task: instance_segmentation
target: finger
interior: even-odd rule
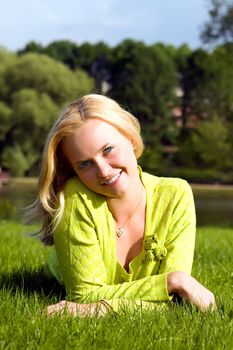
[[[78,315],[77,314],[77,304],[75,303],[68,303],[67,308],[68,313],[74,316]]]
[[[199,298],[196,303],[197,307],[202,311],[204,312],[208,311],[212,311],[217,309],[215,301],[215,299],[211,298],[209,295],[202,298]]]
[[[58,313],[63,313],[66,306],[64,303],[65,302],[61,302],[53,305],[48,306],[47,309],[47,314],[50,316],[52,316]]]

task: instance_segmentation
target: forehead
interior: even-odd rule
[[[110,124],[100,119],[94,118],[96,119],[88,119],[79,129],[74,132],[73,137],[78,139],[83,142],[88,142],[88,140],[92,142],[100,140],[104,140],[107,137],[112,136],[110,137],[120,138],[124,137],[119,130]]]
[[[91,135],[94,137],[98,137],[99,136],[103,137],[106,135],[113,135],[117,137],[122,135],[118,129],[110,124],[102,120],[95,118],[86,121],[75,133],[79,138],[86,138],[86,136]]]
[[[88,157],[95,153],[102,148],[105,144],[114,142],[118,143],[128,139],[120,133],[117,128],[101,120],[96,118],[87,120],[84,125],[83,125],[73,133],[65,137],[63,141],[63,150],[66,155],[71,152],[69,151],[73,151],[79,156],[84,157]]]

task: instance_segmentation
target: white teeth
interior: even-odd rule
[[[114,182],[120,177],[120,173],[118,173],[118,174],[114,176],[110,179],[104,182],[104,184],[108,185],[113,183]]]

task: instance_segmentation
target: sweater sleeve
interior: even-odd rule
[[[173,208],[165,244],[167,251],[167,256],[161,262],[159,273],[162,273],[176,271],[183,271],[190,275],[192,267],[194,252],[196,228],[196,220],[195,209],[192,191],[188,183],[184,180],[180,180],[179,189],[175,194],[173,200]]]
[[[76,301],[82,303],[96,302],[102,300],[107,300],[110,306],[113,299],[114,309],[117,309],[115,299],[153,301],[167,301],[171,299],[168,294],[167,287],[167,279],[166,272],[156,275],[145,277],[138,280],[116,284],[109,284],[107,280],[107,274],[94,225],[90,210],[85,205],[84,201],[77,200],[73,197],[67,197],[65,211],[62,220],[54,233],[55,246],[62,277],[67,293],[67,299]],[[78,211],[77,208],[77,201],[78,203]]]

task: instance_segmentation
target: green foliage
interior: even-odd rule
[[[106,93],[104,86],[109,80],[111,75],[112,57],[112,49],[110,49],[108,45],[103,42],[99,42],[94,44],[85,43],[79,46],[76,51],[76,56],[74,61],[74,65],[83,69],[87,71],[95,80],[96,89],[98,93]]]
[[[6,81],[5,80],[5,72],[8,68],[10,66],[16,62],[17,58],[17,56],[13,53],[9,52],[6,50],[2,48],[0,48],[0,100],[3,99],[7,99],[9,87]]]
[[[61,41],[57,41],[50,43],[44,50],[43,48],[43,53],[53,58],[58,61],[60,61],[64,63],[70,67],[72,69],[76,68],[75,67],[74,61],[77,54],[77,44],[74,43],[67,40],[63,40]]]
[[[0,118],[1,122],[0,125],[0,141],[4,140],[5,138],[5,136],[9,129],[11,125],[10,119],[12,115],[12,111],[4,102],[0,101]]]
[[[0,68],[0,73],[1,75],[5,68],[8,64],[12,64],[16,59],[16,57],[17,57],[15,53],[10,52],[5,49],[1,47],[0,48],[0,63],[1,61]]]
[[[149,47],[146,47],[143,43],[130,40],[126,40],[116,47],[114,51],[115,63],[112,69],[111,91],[109,93],[112,97],[118,100],[121,104],[129,109],[133,114],[137,116],[143,126],[144,134],[145,138],[150,146],[154,146],[155,142],[166,137],[166,133],[169,122],[169,118],[171,114],[171,107],[174,106],[175,100],[176,75],[175,68],[172,60],[165,49],[161,45]]]
[[[23,88],[31,88],[41,93],[47,93],[56,103],[61,104],[67,101],[69,101],[81,95],[79,82],[73,73],[66,66],[59,62],[54,60],[48,56],[35,54],[36,53],[29,53],[24,55],[19,56],[15,64],[9,66],[5,73],[5,82],[9,85],[11,94]],[[91,91],[92,86],[91,84],[90,89]]]
[[[0,317],[0,340],[2,349],[104,349],[162,349],[171,349],[176,350],[185,349],[231,349],[233,345],[233,331],[232,268],[233,264],[232,253],[232,238],[233,230],[229,228],[207,227],[198,230],[193,270],[193,275],[216,295],[218,311],[203,314],[187,304],[171,304],[168,310],[153,311],[139,310],[135,313],[123,312],[119,315],[111,314],[101,319],[93,318],[73,318],[66,315],[49,318],[43,312],[47,305],[57,302],[64,296],[62,288],[52,279],[48,279],[43,271],[43,268],[49,249],[42,246],[39,241],[26,235],[29,229],[17,223],[1,221],[0,226],[0,282],[1,286],[0,297],[1,312]]]
[[[80,69],[72,72],[67,66],[47,56],[35,53],[30,53],[18,56],[12,55],[0,49],[0,116],[1,120],[0,127],[0,165],[8,168],[14,176],[21,176],[31,172],[40,159],[46,136],[48,133],[61,108],[65,103],[82,95],[93,91],[94,87],[93,79],[85,72]]]
[[[142,156],[139,160],[139,163],[142,167],[144,171],[146,171],[154,173],[160,169],[161,165],[162,156],[161,149],[159,145],[156,146],[158,147],[152,148],[147,147],[144,151]]]
[[[94,81],[89,75],[88,73],[81,69],[76,69],[73,74],[76,79],[78,83],[77,96],[80,96],[85,95],[94,91],[95,90],[95,86]]]
[[[232,168],[233,164],[232,150],[230,142],[230,136],[227,125],[218,117],[215,117],[211,120],[200,121],[195,130],[184,143],[180,144],[179,151],[177,155],[177,158],[181,164],[192,168],[196,168],[198,163],[198,168],[201,169],[211,168],[216,177],[218,172],[229,170]],[[207,176],[207,171],[204,175]]]
[[[1,155],[1,161],[2,165],[9,169],[13,176],[24,176],[39,159],[45,136],[49,129],[58,112],[58,107],[47,94],[37,92],[33,89],[22,89],[12,95],[12,109],[4,109],[8,111],[7,117],[7,123],[2,123],[0,126],[0,131],[2,136],[3,148]],[[0,106],[0,114],[1,112],[1,104]]]
[[[79,46],[77,50],[77,54],[75,60],[76,66],[82,68],[86,70],[91,74],[92,72],[92,66],[95,61],[104,56],[109,59],[111,55],[111,50],[108,45],[103,42],[99,42],[95,44],[91,44],[87,42],[85,42]]]
[[[75,43],[68,40],[61,40],[59,41],[55,41],[51,43],[46,47],[42,47],[41,45],[34,42],[29,42],[23,50],[19,51],[20,54],[24,53],[35,52],[45,54],[49,56],[58,61],[62,62],[67,65],[70,69],[74,70],[79,69],[83,69],[91,76],[95,79],[95,83],[98,93],[104,93],[103,89],[104,84],[109,80],[110,75],[111,57],[112,51],[107,44],[103,42],[99,42],[95,44],[91,44],[87,42],[82,44],[79,46]]]
[[[24,127],[24,131],[27,130],[30,132],[33,132],[32,127],[43,128],[43,130],[48,130],[58,111],[57,105],[53,101],[46,93],[40,93],[33,89],[24,88],[19,90],[12,95],[12,106],[14,117],[14,121],[20,125],[23,121]]]
[[[203,82],[202,87],[200,86],[205,93],[205,99],[207,103],[206,110],[210,114],[216,113],[223,117],[231,123],[233,120],[232,106],[233,100],[233,56],[228,52],[226,48],[221,48],[219,47],[213,51],[208,60],[205,68],[206,70],[206,81]]]
[[[23,135],[26,129],[29,133],[33,132],[33,127],[38,128],[42,128],[44,131],[49,129],[55,119],[58,112],[58,107],[51,98],[50,96],[42,92],[38,92],[34,89],[24,88],[19,90],[12,95],[12,106],[14,118],[14,123],[19,124],[23,122],[24,126]]]
[[[31,52],[38,53],[43,53],[43,49],[42,45],[34,41],[30,41],[30,42],[26,44],[25,48],[22,48],[24,49],[18,51],[18,54],[22,54]]]
[[[12,176],[23,176],[26,172],[26,171],[30,169],[36,158],[36,156],[31,152],[26,155],[23,151],[19,144],[16,143],[14,146],[10,146],[6,147],[5,148],[2,155],[2,165],[7,168],[11,171]]]
[[[204,24],[201,34],[201,38],[203,42],[208,44],[211,43],[227,43],[233,41],[233,5],[232,0],[209,0],[209,17],[210,15],[209,21]]]
[[[7,199],[1,199],[0,204],[0,220],[7,219],[15,219],[19,217],[19,214],[17,208],[12,202],[9,198],[5,198]]]
[[[233,45],[229,43],[210,52],[203,49],[192,50],[186,45],[176,48],[170,45],[157,44],[148,46],[141,42],[128,39],[113,48],[102,42],[94,44],[86,43],[79,45],[67,40],[55,41],[45,47],[35,42],[30,42],[17,55],[0,48],[0,166],[6,148],[11,150],[20,145],[21,159],[33,159],[28,167],[24,167],[24,174],[32,173],[37,166],[46,136],[59,111],[67,102],[85,94],[96,91],[114,98],[139,119],[147,152],[142,159],[143,166],[152,171],[159,171],[161,175],[168,170],[190,167],[191,171],[200,166],[204,169],[215,168],[215,175],[209,177],[212,179],[219,175],[221,179],[230,174],[232,165],[233,140],[230,136],[233,131]],[[178,154],[162,153],[162,148],[170,145],[175,146],[180,145]],[[213,115],[217,115],[222,121],[222,126],[218,128],[213,120]],[[213,6],[220,6],[221,10],[226,9],[218,0],[212,0]],[[225,153],[225,160],[218,160],[219,156],[212,153]],[[203,127],[202,121],[213,123],[213,127]],[[228,129],[228,136],[224,136],[223,128]],[[215,12],[219,19],[224,13]],[[209,136],[213,129],[213,141]],[[208,142],[205,148],[205,137]]]
[[[180,48],[176,58],[177,69],[179,73],[179,82],[182,93],[180,100],[181,115],[182,123],[182,140],[185,140],[185,136],[189,127],[195,128],[198,124],[200,120],[205,119],[212,120],[212,115],[218,115],[227,122],[232,122],[233,84],[233,64],[232,55],[226,48],[220,47],[209,53],[201,49],[191,52],[184,48]]]
[[[192,140],[194,149],[204,165],[209,166],[214,166],[214,168],[218,170],[222,170],[230,168],[233,166],[233,160],[232,156],[231,147],[228,138],[229,137],[228,132],[227,126],[219,118],[215,117],[212,121],[204,121],[200,122],[196,130],[196,133],[192,133]]]

